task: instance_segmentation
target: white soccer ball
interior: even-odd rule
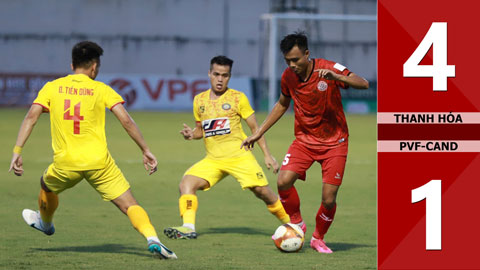
[[[298,225],[290,223],[281,225],[277,228],[272,238],[274,242],[276,247],[280,250],[284,252],[298,252],[303,247],[304,241],[304,233]]]

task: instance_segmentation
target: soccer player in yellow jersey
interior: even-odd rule
[[[23,174],[21,151],[42,112],[49,112],[51,124],[52,145],[54,153],[53,163],[46,169],[40,180],[41,188],[38,201],[40,211],[24,209],[22,214],[25,221],[28,225],[49,235],[54,234],[53,216],[58,204],[58,194],[65,190],[74,186],[84,178],[100,194],[105,201],[110,201],[128,216],[134,228],[140,232],[147,240],[149,251],[159,258],[168,259],[176,259],[176,254],[162,244],[144,209],[137,202],[133,196],[129,184],[115,163],[107,148],[105,132],[105,107],[111,110],[131,137],[143,152],[143,162],[146,170],[151,174],[157,170],[157,159],[150,151],[138,127],[123,106],[124,100],[111,88],[105,84],[94,80],[98,74],[100,66],[100,57],[103,53],[103,49],[95,43],[88,41],[84,41],[75,45],[72,50],[72,69],[74,74],[49,82],[41,89],[21,125],[14,149],[10,168],[18,177]]]
[[[241,119],[245,120],[253,134],[258,127],[254,113],[245,94],[228,87],[233,61],[225,56],[217,56],[211,59],[209,74],[211,85],[210,89],[195,96],[193,106],[193,111],[196,122],[196,128],[192,129],[184,123],[184,128],[180,132],[186,140],[199,139],[203,138],[206,150],[206,157],[188,169],[185,173],[179,186],[181,195],[179,201],[180,214],[183,219],[183,225],[179,227],[171,227],[164,230],[165,235],[174,239],[195,239],[197,235],[195,228],[195,217],[198,206],[198,202],[196,194],[196,190],[208,190],[216,184],[226,176],[230,175],[237,179],[243,189],[250,189],[255,195],[266,203],[269,211],[273,214],[283,223],[289,223],[290,219],[278,198],[270,188],[264,173],[252,153],[240,148],[242,142],[246,137],[241,125]],[[278,164],[271,154],[263,137],[258,144],[264,153],[266,168],[272,168],[275,174],[278,170]]]

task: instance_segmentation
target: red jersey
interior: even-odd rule
[[[337,63],[323,59],[313,59],[313,66],[312,71],[304,83],[290,68],[286,68],[282,75],[281,82],[281,88],[282,94],[293,99],[294,103],[295,121],[295,136],[298,141],[307,145],[308,147],[318,149],[332,148],[347,140],[348,136],[348,129],[341,101],[341,94],[338,86],[346,89],[349,85],[335,80],[328,80],[319,77],[317,69],[328,69],[340,74],[348,76],[350,72],[347,68]]]

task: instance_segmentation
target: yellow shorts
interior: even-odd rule
[[[85,178],[91,186],[100,194],[105,201],[110,201],[117,198],[130,188],[129,184],[118,167],[115,163],[112,157],[108,155],[106,168],[96,170],[78,171],[63,170],[55,167],[53,163],[46,169],[43,175],[43,180],[48,189],[57,194],[61,193],[61,192],[74,186]]]
[[[237,179],[243,189],[259,186],[264,186],[268,185],[268,182],[262,168],[260,166],[253,155],[249,155],[244,157],[217,160],[205,158],[195,164],[186,171],[184,175],[191,175],[199,177],[209,182],[210,186],[207,190],[211,188],[226,176],[230,175]]]

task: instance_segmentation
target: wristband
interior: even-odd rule
[[[13,149],[13,153],[19,154],[20,155],[22,151],[22,147],[15,145],[15,147]]]

